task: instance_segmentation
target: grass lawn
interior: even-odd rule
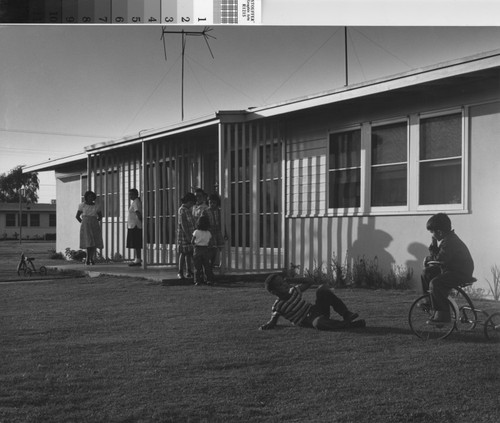
[[[64,262],[64,260],[49,259],[49,250],[55,250],[55,241],[35,241],[23,240],[22,242],[9,240],[0,240],[0,282],[5,281],[13,281],[26,279],[27,278],[22,271],[19,277],[17,274],[17,267],[22,253],[24,252],[25,256],[36,259],[33,262],[37,270],[42,266],[57,266]],[[38,273],[33,273],[30,279],[47,279],[57,277],[66,276],[49,271],[48,277],[43,277]]]
[[[416,294],[411,292],[340,290],[338,294],[350,307],[367,319],[368,327],[354,332],[330,333],[293,327],[282,319],[275,330],[259,331],[258,326],[268,320],[273,299],[259,284],[249,283],[211,287],[177,286],[168,287],[142,280],[99,277],[33,282],[0,283],[0,422],[371,422],[499,422],[500,404],[498,400],[500,344],[487,342],[479,329],[471,333],[455,333],[445,340],[425,343],[409,332],[406,314]],[[483,300],[481,306],[490,311],[500,311],[499,303]],[[309,299],[314,292],[306,292]]]

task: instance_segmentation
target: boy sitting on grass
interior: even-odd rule
[[[316,291],[316,300],[315,304],[311,304],[302,298],[302,293],[312,285],[313,280],[308,278],[297,278],[289,279],[285,278],[280,274],[273,274],[268,277],[265,282],[266,289],[272,294],[278,297],[272,307],[272,315],[270,320],[259,328],[263,330],[273,329],[276,325],[280,316],[282,316],[290,321],[297,326],[312,328],[327,331],[336,331],[351,328],[361,328],[366,326],[365,320],[356,320],[359,314],[349,311],[346,305],[333,292],[326,284],[319,287]],[[343,321],[330,319],[330,307],[332,307],[339,315],[343,317]],[[292,287],[289,282],[298,283]]]

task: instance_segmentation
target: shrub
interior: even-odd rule
[[[329,284],[332,285],[332,278],[328,271],[325,272],[323,269],[323,266],[321,262],[317,265],[315,261],[315,264],[312,270],[308,269],[305,270],[305,276],[310,278],[314,280],[316,284],[321,285],[325,284]]]
[[[397,289],[402,290],[411,288],[411,280],[413,276],[413,269],[407,267],[403,265],[393,265],[389,273],[385,278],[386,282],[386,288],[391,289]]]
[[[411,286],[410,282],[413,275],[412,269],[402,265],[393,265],[390,271],[386,274],[378,267],[378,258],[368,259],[364,257],[355,259],[351,265],[346,259],[343,263],[339,261],[335,254],[326,268],[322,263],[315,263],[313,268],[304,270],[305,276],[310,277],[318,285],[326,283],[335,288],[343,288],[351,286],[360,288],[377,289],[396,289],[400,290],[409,289]]]
[[[484,289],[480,288],[475,288],[472,286],[467,286],[463,288],[464,292],[473,300],[477,300],[482,299],[486,297],[488,293]]]
[[[493,297],[495,301],[499,301],[500,299],[500,270],[496,264],[490,268],[492,273],[493,279],[491,282],[488,279],[487,282],[490,288],[490,293]]]
[[[62,260],[65,258],[63,254],[64,253],[59,252],[55,252],[57,251],[53,249],[49,249],[48,252],[49,253],[48,257],[49,259]]]
[[[86,252],[82,250],[73,250],[69,248],[65,248],[65,256],[70,260],[79,261],[83,261],[86,257]]]
[[[359,287],[375,289],[376,288],[380,288],[384,286],[384,276],[378,266],[378,259],[376,256],[373,260],[369,260],[364,257],[358,258],[354,260],[352,267],[352,281],[354,286]]]
[[[121,262],[123,261],[123,257],[120,253],[116,252],[113,256],[112,261],[117,262]]]
[[[339,261],[338,257],[334,254],[328,266],[327,272],[331,275],[331,285],[334,287],[346,287],[352,283],[352,268],[348,264],[346,259],[343,263]]]

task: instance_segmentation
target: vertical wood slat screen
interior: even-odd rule
[[[141,154],[136,150],[125,152],[114,152],[110,151],[88,155],[88,188],[96,192],[103,211],[102,231],[104,247],[101,252],[103,259],[115,259],[118,255],[126,259],[133,259],[133,253],[126,248],[126,242],[128,211],[128,190],[133,187],[140,188],[138,181],[138,174],[141,169]]]
[[[144,205],[145,211],[145,250],[147,254],[145,258],[147,265],[162,265],[173,264],[177,262],[176,230],[177,226],[177,212],[180,205],[179,201],[181,196],[191,188],[187,186],[191,182],[189,162],[191,163],[193,146],[190,142],[161,139],[144,143],[145,183]]]
[[[253,122],[251,123],[225,123],[221,125],[220,157],[222,169],[221,176],[222,215],[230,230],[228,247],[223,251],[223,263],[225,268],[241,270],[265,270],[280,269],[284,267],[283,252],[283,211],[282,186],[283,182],[282,171],[283,144],[281,139],[279,123]]]
[[[240,270],[265,270],[280,269],[284,267],[283,238],[284,229],[283,200],[283,145],[279,124],[259,121],[250,123],[222,123],[219,127],[219,166],[218,181],[213,181],[215,165],[210,152],[216,153],[218,149],[212,149],[213,144],[207,144],[205,135],[197,138],[170,137],[149,141],[130,147],[89,154],[89,184],[100,196],[104,209],[103,231],[105,246],[102,256],[112,259],[116,253],[127,259],[133,258],[133,252],[126,248],[126,226],[129,205],[128,190],[134,187],[138,189],[144,208],[144,260],[146,265],[159,264],[175,264],[177,260],[176,242],[177,214],[180,197],[197,186],[209,189],[214,182],[218,185],[222,200],[223,232],[230,237],[221,257],[222,268]]]

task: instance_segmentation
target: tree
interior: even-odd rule
[[[0,175],[0,202],[15,203],[19,202],[19,189],[24,188],[25,190],[23,199],[33,203],[38,203],[38,196],[37,191],[39,188],[39,180],[37,172],[25,173],[22,172],[22,166],[17,166],[7,174],[4,173]]]

